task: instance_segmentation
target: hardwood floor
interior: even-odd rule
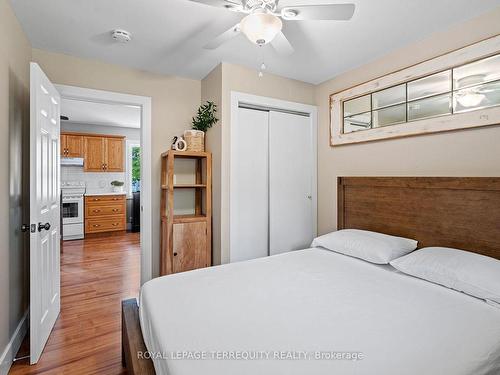
[[[126,374],[121,364],[121,300],[138,296],[140,281],[140,246],[139,233],[119,233],[102,235],[82,240],[64,242],[63,251],[61,255],[61,312],[38,364],[30,367],[28,360],[19,361],[13,365],[9,374],[110,374]]]

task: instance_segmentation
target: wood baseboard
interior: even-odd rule
[[[142,333],[139,320],[139,310],[137,301],[134,297],[133,299],[123,300],[122,303],[122,361],[127,370],[128,374],[135,375],[155,375],[153,363],[151,359],[147,359],[142,356],[138,355],[138,353],[146,353],[147,349],[143,339]]]

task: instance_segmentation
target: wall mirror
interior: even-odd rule
[[[500,36],[492,38],[380,78],[331,96],[331,146],[362,142],[380,139],[490,125],[500,124]]]

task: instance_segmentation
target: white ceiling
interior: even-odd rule
[[[81,101],[62,98],[61,103],[61,115],[69,117],[69,122],[74,123],[111,126],[135,128],[140,128],[141,120],[141,111],[139,107],[126,105],[120,105]]]
[[[184,0],[36,0],[11,0],[15,11],[34,47],[81,57],[95,59],[160,73],[201,79],[221,61],[239,64],[257,69],[264,58],[269,72],[313,83],[320,83],[342,72],[363,64],[398,48],[456,24],[479,15],[500,5],[500,0],[352,0],[356,5],[356,11],[352,20],[347,22],[319,21],[286,21],[283,30],[297,51],[289,57],[280,57],[269,45],[261,49],[248,42],[242,34],[216,50],[206,50],[201,47],[219,34],[238,22],[242,18],[240,14]],[[114,43],[110,37],[110,30],[122,27],[133,34],[133,40],[126,45]],[[318,3],[341,3],[349,0],[281,0],[279,4]]]

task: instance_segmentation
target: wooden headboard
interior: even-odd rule
[[[414,177],[338,177],[338,229],[364,229],[418,240],[419,248],[431,246],[441,246],[461,249],[500,259],[500,178]]]

